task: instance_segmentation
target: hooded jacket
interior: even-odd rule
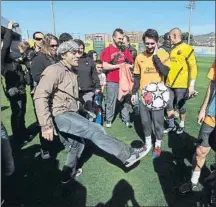
[[[100,81],[98,77],[98,75],[95,64],[92,59],[85,54],[79,59],[79,66],[75,67],[78,77],[78,83],[80,91],[84,91],[82,92],[89,91],[93,91],[96,89],[101,89]]]

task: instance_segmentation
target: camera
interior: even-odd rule
[[[19,27],[19,24],[17,23],[13,23],[12,27],[14,28]]]

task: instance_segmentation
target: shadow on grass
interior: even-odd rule
[[[122,179],[116,184],[113,190],[112,198],[106,203],[105,204],[101,203],[97,204],[96,207],[122,207],[129,206],[128,202],[130,201],[133,207],[140,207],[140,206],[136,200],[135,197],[134,189],[133,188],[126,180]]]
[[[3,111],[9,108],[9,106],[2,106],[1,109],[1,111]]]
[[[22,204],[25,206],[69,206],[86,207],[86,196],[87,192],[85,187],[76,181],[67,185],[60,185],[60,178],[59,161],[55,159],[45,160],[40,159],[34,157],[35,153],[39,151],[40,147],[39,145],[34,145],[27,148],[21,150],[20,153],[15,155],[15,165],[16,169],[15,173],[10,181],[11,189],[7,190],[5,206],[19,206]]]
[[[94,154],[98,156],[103,157],[105,160],[121,169],[126,173],[127,173],[138,166],[140,162],[139,161],[132,166],[128,168],[118,159],[114,156],[104,151],[99,148],[93,143],[89,141],[85,141],[86,143],[85,148],[78,162],[78,168],[82,167],[92,156]],[[138,140],[134,142],[136,142],[136,147],[138,143],[138,145],[141,146],[143,145],[141,141]],[[133,144],[132,142],[131,146]]]
[[[209,200],[209,190],[204,183],[204,178],[208,176],[210,172],[205,165],[203,168],[201,176],[200,182],[205,188],[200,192],[189,193],[184,196],[180,195],[178,190],[181,185],[186,182],[190,180],[192,167],[185,164],[185,158],[191,165],[193,155],[195,151],[196,147],[197,139],[191,136],[187,133],[183,133],[182,135],[178,135],[175,133],[170,133],[168,136],[168,146],[172,149],[172,153],[167,151],[163,151],[159,157],[153,160],[154,170],[158,175],[159,179],[163,192],[165,198],[168,206],[173,207],[196,207],[199,203],[199,206],[208,206]]]
[[[40,127],[37,122],[36,122],[32,123],[32,124],[28,126],[27,130],[30,135],[34,137],[40,132]]]

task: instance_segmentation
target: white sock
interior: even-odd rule
[[[202,171],[192,171],[192,174],[191,181],[193,184],[197,184],[199,180],[201,172]]]
[[[162,140],[156,140],[155,144],[155,148],[159,147],[160,149],[161,147]]]
[[[151,136],[147,136],[146,138],[145,136],[145,141],[147,146],[152,145],[152,141]]]
[[[180,121],[180,122],[179,126],[183,128],[184,128],[184,122],[186,121]]]

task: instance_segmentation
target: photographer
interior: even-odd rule
[[[1,72],[5,79],[6,88],[5,89],[5,93],[10,102],[12,114],[11,117],[11,126],[13,134],[14,140],[22,144],[28,139],[28,134],[25,126],[25,122],[26,104],[26,95],[25,86],[24,73],[20,64],[16,59],[17,59],[16,54],[12,52],[10,52],[10,49],[12,41],[12,28],[17,26],[19,25],[11,22],[10,22],[3,37],[3,39],[1,47]]]
[[[28,86],[29,85],[31,89],[31,91],[34,87],[33,82],[32,75],[30,70],[32,62],[32,59],[37,55],[35,51],[31,48],[30,47],[29,43],[27,41],[23,41],[18,44],[18,48],[21,54],[21,57],[18,59],[20,63],[25,65],[27,69],[25,72],[25,80]]]

